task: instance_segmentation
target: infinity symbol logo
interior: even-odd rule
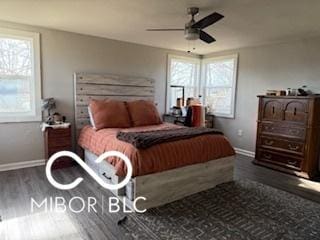
[[[108,157],[114,156],[119,158],[123,160],[127,166],[127,174],[123,181],[117,184],[110,184],[106,183],[86,164],[79,156],[72,152],[68,151],[62,151],[58,152],[51,156],[47,163],[46,168],[46,175],[49,182],[55,187],[62,190],[69,190],[74,188],[78,186],[83,180],[83,178],[79,177],[69,184],[62,184],[57,182],[52,176],[51,172],[51,168],[55,160],[61,157],[69,157],[76,161],[96,182],[106,189],[112,190],[116,190],[121,188],[125,186],[130,180],[132,176],[132,165],[128,157],[122,153],[117,151],[108,151],[99,156],[95,161],[98,164]]]

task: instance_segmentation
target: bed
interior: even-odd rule
[[[118,131],[133,132],[182,128],[176,125],[165,123],[158,125],[123,129],[111,128],[97,131],[93,130],[89,123],[88,106],[90,99],[101,99],[108,98],[126,101],[140,99],[154,100],[154,83],[152,79],[100,74],[77,73],[74,77],[75,93],[75,117],[77,141],[82,150],[86,163],[103,179],[108,183],[116,184],[122,181],[126,173],[124,162],[111,158],[97,165],[94,161],[101,154],[106,151],[115,150],[122,152],[128,156],[133,166],[133,174],[129,183],[123,189],[111,191],[129,207],[133,208],[134,202],[138,209],[146,209],[162,205],[180,199],[184,197],[213,187],[219,184],[233,180],[234,151],[227,139],[222,135],[205,135],[177,141],[159,144],[146,149],[137,149],[128,143],[118,140],[116,136]],[[142,196],[147,199],[135,202],[138,196]]]

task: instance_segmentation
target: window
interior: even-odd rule
[[[216,116],[234,118],[235,98],[236,81],[237,73],[237,63],[238,55],[232,55],[230,56],[226,56],[214,58],[206,59],[203,60],[203,67],[202,78],[203,86],[204,104],[209,107]]]
[[[200,60],[195,58],[184,57],[168,55],[168,71],[167,94],[167,112],[169,112],[172,107],[177,105],[177,98],[182,98],[184,94],[184,101],[189,97],[198,97],[199,93],[199,78]]]
[[[40,121],[41,119],[40,98],[41,100],[40,61],[39,33],[20,31],[0,28],[0,122]]]

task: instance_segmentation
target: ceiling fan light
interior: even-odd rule
[[[190,40],[195,40],[199,39],[200,32],[199,29],[191,28],[186,28],[185,31],[185,35],[184,33],[185,39]]]

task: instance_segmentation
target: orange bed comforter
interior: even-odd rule
[[[146,149],[138,149],[128,143],[121,141],[116,138],[117,133],[120,129],[118,128],[109,128],[96,131],[90,126],[85,126],[82,130],[79,137],[78,143],[81,147],[90,151],[98,156],[107,151],[115,150],[123,153],[131,160],[133,168],[133,176],[139,176],[167,170],[182,167],[188,165],[205,162],[216,159],[233,155],[235,154],[234,150],[224,135],[204,135],[182,140],[158,144]],[[141,127],[137,127],[120,130],[123,131],[133,132],[138,131],[146,131],[168,129],[182,127],[168,123],[162,123],[164,124]],[[117,158],[108,158],[108,162],[115,166],[117,175],[122,176],[126,176],[126,167],[123,161]]]

